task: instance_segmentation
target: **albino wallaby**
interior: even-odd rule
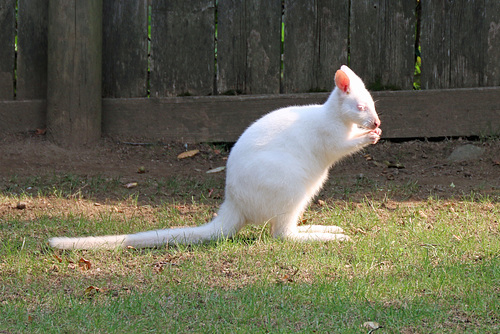
[[[328,175],[329,168],[340,159],[378,141],[381,135],[380,122],[371,96],[358,76],[345,65],[335,75],[336,87],[323,105],[293,106],[274,111],[262,117],[244,132],[231,150],[227,163],[225,198],[215,218],[210,222],[200,226],[157,230],[126,235],[73,238],[52,238],[49,243],[53,247],[63,249],[85,249],[127,247],[153,247],[168,244],[192,244],[231,237],[246,224],[269,224],[274,237],[305,241],[310,240],[344,240],[348,238],[340,227],[315,225],[297,226],[298,220],[310,201],[319,191]]]

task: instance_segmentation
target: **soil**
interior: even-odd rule
[[[145,204],[151,201],[182,200],[203,192],[206,198],[220,200],[223,196],[224,172],[206,174],[209,170],[226,165],[230,145],[185,145],[181,143],[126,143],[104,138],[92,148],[67,149],[56,146],[42,136],[32,134],[0,137],[0,191],[8,191],[20,187],[33,188],[27,185],[45,177],[61,175],[73,175],[85,178],[100,176],[106,180],[116,180],[125,191],[130,191],[122,186],[135,181],[139,185],[135,190],[140,201]],[[319,198],[337,200],[347,197],[364,198],[368,190],[371,195],[390,196],[396,200],[421,200],[429,197],[450,198],[475,195],[487,196],[497,202],[500,198],[500,144],[498,140],[472,141],[460,140],[390,142],[383,141],[343,160],[332,168],[329,181]],[[484,152],[480,157],[460,162],[454,162],[447,160],[453,150],[468,143],[482,148]],[[157,180],[176,180],[187,188],[208,182],[214,187],[190,193],[188,189],[180,193],[161,189]],[[124,195],[103,190],[95,196],[102,196],[101,201]],[[178,154],[195,148],[201,152],[192,157],[179,159]]]

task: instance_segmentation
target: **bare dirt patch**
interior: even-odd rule
[[[206,174],[207,171],[225,165],[229,153],[228,146],[203,144],[187,146],[181,143],[155,144],[145,144],[135,145],[104,139],[94,147],[83,149],[68,149],[55,146],[42,136],[20,135],[0,138],[0,190],[30,192],[29,182],[36,183],[39,178],[56,180],[59,175],[73,175],[84,179],[99,176],[106,182],[115,181],[121,190],[112,189],[108,192],[106,187],[92,191],[97,200],[122,198],[128,193],[135,193],[142,204],[171,199],[176,200],[202,196],[208,199],[220,200],[223,196],[225,172]],[[412,141],[397,143],[384,141],[344,160],[332,168],[329,180],[320,198],[342,199],[348,196],[365,196],[367,191],[396,199],[424,199],[430,196],[446,198],[467,195],[472,193],[491,197],[497,200],[500,196],[500,142],[496,140],[473,142],[462,140],[445,140],[440,142]],[[449,161],[448,157],[456,148],[468,144],[472,144],[481,148],[484,152],[479,158],[458,162]],[[197,149],[201,152],[191,158],[177,159],[178,155],[186,150]],[[73,185],[71,191],[84,194],[89,185],[82,181],[81,189]],[[136,182],[139,186],[134,189],[125,189],[124,184]]]

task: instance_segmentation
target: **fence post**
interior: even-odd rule
[[[94,143],[101,137],[102,81],[102,0],[49,0],[48,47],[47,104],[47,132],[51,140],[57,144],[65,147],[84,146]]]

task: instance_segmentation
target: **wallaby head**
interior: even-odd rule
[[[374,102],[370,94],[367,90],[362,80],[348,67],[344,65],[336,72],[335,79],[336,88],[332,93],[332,95],[336,96],[339,104],[339,113],[341,113],[341,119],[345,122],[355,124],[362,128],[374,130],[378,128],[381,123],[379,118],[376,112]]]

